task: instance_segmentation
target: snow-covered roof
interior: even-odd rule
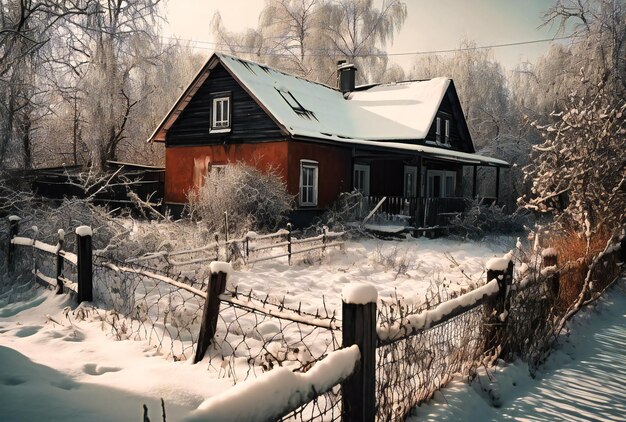
[[[284,127],[293,136],[302,136],[333,140],[344,138],[385,141],[390,140],[416,140],[425,138],[438,110],[445,93],[450,84],[450,78],[436,78],[424,81],[416,81],[382,84],[349,93],[346,98],[339,90],[222,53],[216,53],[225,67],[243,84]],[[290,95],[310,114],[296,113],[288,101],[292,101]]]
[[[215,53],[207,62],[198,75],[181,96],[149,139],[164,141],[166,132],[205,80],[218,59],[232,76],[248,91],[281,127],[291,136],[376,148],[392,149],[402,152],[421,152],[433,157],[468,164],[484,164],[498,166],[509,166],[505,161],[470,153],[406,142],[425,139],[451,83],[451,78],[442,77],[420,81],[411,81],[363,86],[345,95],[338,89],[279,71],[263,65],[221,53]]]
[[[469,153],[431,146],[416,144],[393,142],[370,141],[366,140],[350,139],[343,139],[339,138],[335,140],[338,142],[349,144],[396,150],[400,152],[412,152],[423,153],[432,158],[439,158],[448,161],[456,161],[463,164],[490,165],[500,167],[508,167],[509,163],[503,160],[485,156],[473,153]]]

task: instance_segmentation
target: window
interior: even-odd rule
[[[446,146],[450,146],[451,126],[451,121],[447,115],[443,117],[436,117],[435,128],[435,141],[430,140],[426,140],[426,143],[428,143]]]
[[[454,197],[456,185],[456,172],[452,171],[434,170],[428,170],[427,175],[427,196],[435,198],[440,197]]]
[[[230,96],[224,95],[215,95],[212,100],[211,125],[211,132],[214,133],[226,132],[230,131],[231,122],[230,121]]]
[[[292,93],[285,89],[280,87],[280,89],[275,87],[276,90],[292,109],[299,116],[317,120],[316,116],[312,111],[305,109],[299,101],[294,97]]]
[[[209,169],[209,172],[218,175],[222,175],[224,172],[226,168],[226,164],[212,164]]]
[[[306,160],[301,160],[300,165],[300,206],[316,206],[318,201],[318,164],[316,161]]]
[[[417,166],[404,166],[404,197],[417,197]]]
[[[356,164],[354,166],[354,189],[360,192],[365,196],[369,196],[370,192],[370,165]]]

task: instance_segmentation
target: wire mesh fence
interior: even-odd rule
[[[341,341],[338,337],[337,319],[332,314],[308,314],[295,308],[289,308],[282,304],[269,302],[267,297],[263,299],[256,297],[252,291],[245,295],[231,290],[222,296],[215,339],[208,351],[209,368],[217,373],[219,377],[231,378],[234,383],[244,380],[277,367],[286,367],[295,371],[306,371],[329,352],[338,349]]]
[[[555,309],[556,299],[555,294],[551,289],[549,278],[536,271],[530,271],[529,273],[516,277],[513,281],[509,297],[510,307],[506,321],[506,329],[502,331],[502,338],[498,340],[502,347],[503,357],[510,359],[518,357],[529,363],[531,369],[536,366],[538,357],[545,348],[555,327],[556,317]]]
[[[406,416],[415,406],[431,397],[433,393],[442,387],[456,374],[471,376],[479,365],[484,348],[482,329],[485,314],[482,305],[440,324],[395,341],[380,342],[376,350],[376,387],[377,409],[376,420],[385,421],[404,420]],[[399,303],[381,305],[378,310],[378,318],[379,324],[387,326],[416,314],[426,309],[408,308]],[[435,303],[431,303],[428,309],[434,308]]]
[[[160,271],[108,259],[96,258],[93,273],[94,306],[90,309],[117,340],[146,340],[150,346],[155,347],[155,353],[164,355],[175,360],[186,360],[194,355],[200,325],[204,298],[201,294],[193,293],[179,285],[187,286],[185,279],[180,279],[175,275]]]
[[[337,385],[329,391],[315,398],[307,404],[291,412],[280,419],[280,421],[299,421],[303,422],[316,421],[322,421],[329,422],[345,420],[346,413],[343,411],[341,399],[341,385]]]

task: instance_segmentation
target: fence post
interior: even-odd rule
[[[227,243],[229,239],[228,234],[229,227],[228,217],[228,212],[226,211],[224,211],[224,228],[225,236],[225,240]]]
[[[64,259],[60,253],[63,248],[64,242],[64,237],[65,233],[63,229],[58,229],[58,242],[57,257],[56,270],[57,290],[56,294],[62,294],[64,289],[63,281],[61,279],[63,272],[64,263]]]
[[[216,231],[216,233],[214,233],[214,237],[216,246],[216,261],[219,261],[220,256],[219,249],[219,235]]]
[[[288,233],[287,236],[288,246],[287,244],[288,256],[288,264],[291,265],[292,257],[292,227],[291,223],[288,223],[287,226]]]
[[[556,250],[552,248],[542,250],[542,266],[544,269],[548,267],[557,267],[558,262],[558,258]],[[553,300],[555,301],[558,300],[560,288],[560,274],[558,270],[553,272],[548,281]]]
[[[18,235],[20,217],[15,215],[8,216],[9,222],[9,233],[7,255],[7,267],[10,274],[14,273],[15,267],[15,250],[16,246],[12,243],[12,239]]]
[[[512,282],[514,263],[507,257],[502,258],[496,258],[487,262],[487,284],[495,279],[498,285],[498,294],[493,298],[487,301],[485,305],[485,352],[492,351],[492,355],[497,357],[503,353],[505,345],[503,343],[505,328],[510,304],[508,300],[508,290]],[[498,352],[498,346],[503,347]]]
[[[324,255],[326,250],[327,236],[327,232],[328,228],[327,226],[323,226],[322,231],[322,240],[323,244],[322,251],[322,256]]]
[[[342,404],[344,412],[343,420],[350,421],[375,421],[376,401],[375,393],[376,387],[375,368],[377,337],[376,329],[377,295],[376,289],[370,285],[349,284],[345,286],[342,292],[342,347],[348,347],[356,344],[360,351],[360,359],[353,374],[342,383]]]
[[[78,264],[77,262],[78,293],[77,297],[78,303],[82,303],[84,301],[93,301],[93,295],[92,251],[92,231],[90,227],[86,226],[80,226],[76,228],[77,242],[77,250]]]
[[[219,296],[224,293],[227,280],[228,270],[224,266],[231,267],[228,263],[216,262],[211,263],[211,272],[207,289],[207,295],[204,306],[200,331],[194,359],[194,364],[202,360],[215,334],[219,312],[220,300]]]

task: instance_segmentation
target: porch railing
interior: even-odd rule
[[[463,212],[466,208],[468,198],[458,197],[435,198],[387,196],[385,202],[378,208],[377,213],[384,213],[388,215],[404,215],[410,217],[410,223],[418,227],[430,227],[447,225],[452,217],[457,214]],[[370,209],[376,206],[383,196],[368,196],[364,198],[365,206]],[[489,205],[495,201],[495,198],[482,198],[484,204]]]

